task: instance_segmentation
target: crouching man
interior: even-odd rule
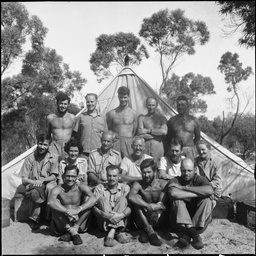
[[[84,233],[88,228],[88,222],[90,214],[92,208],[96,202],[96,198],[88,186],[82,182],[78,183],[76,181],[79,174],[79,169],[75,166],[69,165],[65,167],[63,177],[64,183],[53,188],[50,195],[48,200],[48,204],[52,210],[52,217],[51,228],[56,234],[61,235],[60,241],[66,241],[68,242],[72,240],[74,245],[78,245],[83,243],[78,233]]]
[[[146,159],[141,162],[140,167],[142,174],[142,180],[134,182],[129,195],[129,199],[132,203],[134,207],[134,217],[135,223],[139,229],[143,229],[143,230],[139,238],[139,242],[145,243],[149,241],[151,245],[159,246],[163,243],[158,237],[155,232],[153,228],[161,228],[165,223],[167,211],[165,206],[167,195],[166,190],[167,186],[167,181],[162,179],[156,179],[155,177],[157,170],[157,165],[153,159]]]
[[[205,230],[211,220],[213,207],[214,205],[210,197],[213,193],[213,189],[206,177],[200,176],[195,173],[194,165],[191,159],[187,158],[181,161],[181,175],[170,180],[168,187],[168,193],[172,202],[171,220],[174,220],[174,228],[180,233],[179,242],[181,247],[185,247],[189,245],[192,238],[192,246],[196,249],[202,249],[204,246],[202,239],[199,234]]]
[[[46,201],[49,195],[52,188],[57,185],[56,180],[57,175],[58,177],[58,158],[52,154],[48,151],[50,142],[46,135],[42,133],[37,136],[37,148],[33,154],[26,159],[21,169],[20,174],[22,177],[22,184],[19,188],[21,193],[25,193],[25,196],[30,200],[29,206],[31,225],[32,229],[36,229],[39,228],[39,224],[43,216],[41,216],[41,207],[42,203]],[[51,216],[50,208],[46,206],[46,210],[45,219],[49,221]]]
[[[125,243],[129,242],[129,238],[124,234],[127,224],[127,216],[130,216],[131,211],[126,198],[130,190],[130,188],[127,184],[119,183],[120,176],[120,171],[117,165],[110,165],[106,167],[107,177],[107,183],[103,184],[98,184],[95,188],[94,193],[98,200],[96,205],[94,206],[93,211],[97,219],[97,223],[98,227],[101,231],[107,231],[108,233],[104,240],[104,246],[110,247],[114,247],[114,238],[120,243]]]

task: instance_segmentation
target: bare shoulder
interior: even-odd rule
[[[60,185],[55,186],[52,190],[52,194],[57,194],[57,195],[61,193],[62,191],[62,186]]]
[[[76,119],[76,116],[73,114],[68,112],[67,114],[67,118],[68,117],[74,120]]]
[[[47,116],[47,121],[50,121],[57,117],[55,113],[52,113]]]
[[[91,191],[90,187],[87,185],[81,182],[80,182],[78,187],[80,191],[85,192]]]
[[[187,117],[188,121],[192,121],[197,124],[199,124],[199,122],[197,118],[191,115],[187,115]]]
[[[116,109],[117,108],[113,109],[106,113],[106,116],[109,117],[113,116],[116,112]]]

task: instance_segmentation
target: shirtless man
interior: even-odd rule
[[[65,143],[69,141],[71,137],[76,118],[75,115],[71,114],[72,113],[67,112],[70,102],[70,98],[65,93],[61,92],[56,96],[57,104],[57,113],[49,114],[47,117],[48,132],[47,135],[48,138],[52,138],[52,141],[50,145],[49,150],[52,154],[60,156],[62,159],[64,156],[64,147]]]
[[[153,228],[159,228],[166,224],[167,216],[166,206],[167,200],[167,190],[166,192],[168,181],[161,179],[157,179],[155,178],[157,166],[153,159],[146,159],[141,163],[140,167],[142,174],[142,181],[135,181],[133,184],[128,197],[129,201],[134,205],[134,219],[136,224],[139,229],[144,229],[140,235],[139,240],[141,243],[145,243],[149,241],[151,245],[159,246],[163,243],[157,236]]]
[[[197,119],[189,114],[189,104],[188,100],[186,96],[179,96],[177,99],[177,108],[178,114],[175,116],[170,118],[168,122],[167,123],[168,128],[167,139],[167,145],[169,145],[172,138],[176,137],[176,138],[181,140],[183,143],[183,153],[192,160],[194,161],[194,159],[197,155],[196,147],[195,146],[196,142],[200,139],[200,125]]]
[[[140,115],[138,118],[138,134],[145,139],[145,153],[152,156],[154,160],[158,163],[159,163],[160,159],[164,154],[164,147],[163,142],[167,133],[167,120],[163,115],[156,112],[156,109],[158,105],[158,103],[156,99],[152,97],[149,97],[146,101],[146,105],[148,112],[146,115]]]
[[[118,107],[112,110],[107,113],[107,121],[108,129],[116,133],[117,135],[116,141],[114,144],[114,149],[120,152],[122,157],[129,156],[132,152],[131,144],[133,136],[134,136],[137,129],[137,112],[132,109],[128,107],[128,103],[130,91],[127,87],[121,86],[118,90],[118,97],[120,103]]]
[[[75,166],[69,165],[65,167],[64,178],[64,184],[59,185],[52,189],[50,196],[48,200],[48,204],[52,210],[52,217],[51,228],[56,234],[61,235],[60,241],[66,241],[68,242],[72,240],[74,245],[78,245],[83,243],[80,236],[79,236],[78,232],[84,233],[88,228],[88,221],[91,209],[95,204],[97,200],[93,193],[87,185],[81,182],[77,184],[76,180],[79,174],[79,169]]]

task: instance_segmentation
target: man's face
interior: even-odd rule
[[[187,112],[188,109],[188,105],[187,101],[183,100],[179,100],[178,102],[177,100],[177,110],[179,114],[183,114]]]
[[[155,111],[157,107],[157,103],[156,103],[155,99],[148,99],[147,102],[146,106],[149,114],[153,114]]]
[[[154,172],[152,168],[150,167],[146,167],[148,168],[144,168],[142,171],[142,179],[147,183],[151,183],[154,179]]]
[[[204,160],[208,159],[210,152],[210,151],[207,147],[207,146],[203,144],[199,144],[198,146],[197,144],[197,151],[199,155],[199,157],[203,159]]]
[[[77,146],[71,146],[69,149],[68,156],[69,154],[69,159],[73,161],[74,161],[78,158],[79,152],[79,150]]]
[[[109,134],[103,134],[102,138],[101,139],[102,146],[101,146],[103,150],[107,151],[111,149],[113,145],[113,136],[112,136]]]
[[[64,183],[67,185],[71,187],[72,186],[75,184],[77,177],[77,171],[74,169],[72,170],[65,171],[67,172],[64,175]]]
[[[194,166],[192,161],[185,161],[185,162],[183,161],[181,165],[181,177],[182,177],[184,181],[189,182],[192,180],[195,174]]]
[[[127,94],[118,94],[118,98],[120,103],[120,106],[123,107],[127,106],[129,98]]]
[[[86,98],[86,103],[87,109],[89,112],[93,112],[95,110],[96,106],[96,101],[97,103],[95,96],[91,95],[88,95]]]
[[[39,141],[37,144],[37,150],[38,154],[43,155],[47,153],[49,146],[49,140],[45,140],[43,141]]]
[[[114,185],[118,184],[119,180],[119,170],[117,169],[113,169],[115,170],[111,170],[107,171],[107,176],[108,184],[112,186],[116,186]]]
[[[182,151],[181,150],[181,146],[179,145],[170,145],[170,151],[169,149],[170,154],[170,158],[173,163],[175,164],[179,163],[181,159],[181,155]]]
[[[66,113],[68,109],[69,104],[68,100],[64,100],[62,101],[58,101],[57,104],[58,111],[61,113]]]
[[[132,144],[133,154],[137,156],[139,156],[144,152],[145,148],[145,143],[141,140],[135,140]]]

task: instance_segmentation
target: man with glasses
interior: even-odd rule
[[[170,180],[168,187],[168,193],[172,202],[171,219],[176,223],[173,223],[176,230],[180,232],[179,243],[181,247],[185,247],[189,245],[192,238],[192,246],[196,249],[202,249],[204,246],[202,239],[199,234],[203,232],[207,227],[211,219],[213,207],[212,201],[210,197],[213,193],[213,189],[206,177],[200,176],[195,173],[193,161],[189,158],[187,158],[181,161],[181,175]]]
[[[88,222],[91,210],[97,200],[96,198],[88,186],[82,182],[78,183],[76,181],[79,174],[79,169],[75,166],[69,165],[65,167],[64,176],[64,184],[59,185],[54,188],[53,189],[48,200],[48,204],[52,210],[52,214],[51,229],[58,235],[60,235],[60,241],[64,241],[68,242],[72,240],[74,245],[79,245],[83,243],[81,238],[77,232],[84,233],[88,228]]]

